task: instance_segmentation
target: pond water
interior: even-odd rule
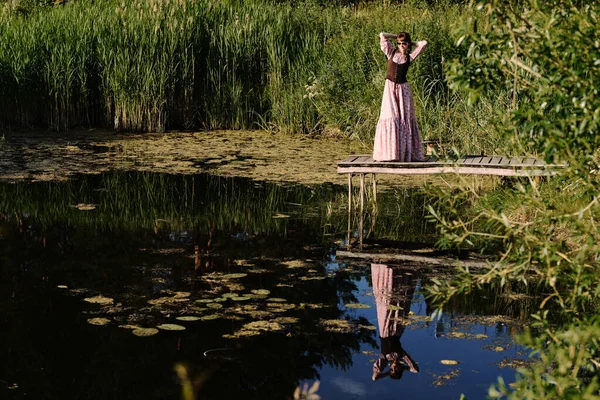
[[[497,289],[485,288],[453,301],[441,315],[432,315],[434,308],[422,290],[434,279],[450,279],[451,267],[409,261],[384,263],[339,252],[347,248],[360,255],[358,244],[388,253],[392,244],[426,252],[434,241],[433,228],[423,221],[425,194],[415,189],[381,194],[379,212],[359,222],[348,223],[344,186],[277,185],[248,179],[133,172],[115,172],[58,182],[0,184],[0,398],[71,399],[180,399],[183,381],[190,383],[201,399],[245,398],[292,399],[295,388],[321,381],[317,392],[322,399],[365,398],[458,399],[463,392],[469,399],[482,399],[499,375],[507,382],[515,381],[515,367],[527,360],[527,353],[512,341],[530,314],[531,302],[511,297]]]

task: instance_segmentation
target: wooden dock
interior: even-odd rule
[[[542,160],[531,157],[515,157],[499,156],[469,155],[454,159],[440,159],[434,156],[426,156],[425,161],[419,162],[374,161],[371,155],[352,155],[337,163],[337,173],[342,174],[348,174],[349,205],[352,191],[352,179],[354,175],[360,175],[360,198],[362,211],[364,200],[364,179],[366,174],[372,174],[373,180],[373,194],[376,201],[376,174],[416,175],[435,174],[461,174],[527,177],[536,176],[548,176],[556,174],[565,165],[553,165],[547,164]]]
[[[443,256],[435,255],[433,250],[428,254],[417,254],[406,251],[401,252],[399,251],[385,253],[379,252],[365,252],[361,249],[352,251],[339,249],[341,250],[336,250],[336,259],[342,259],[346,258],[362,260],[366,260],[377,263],[393,263],[406,262],[429,265],[440,266],[448,266],[450,267],[459,265],[474,269],[485,268],[488,264],[486,261],[473,259],[459,259],[455,257]]]

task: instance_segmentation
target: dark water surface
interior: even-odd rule
[[[450,269],[413,263],[379,264],[366,259],[336,257],[336,250],[348,247],[345,189],[328,185],[318,187],[286,186],[206,175],[188,176],[117,172],[60,183],[0,184],[0,398],[71,399],[180,399],[181,383],[174,371],[175,364],[184,367],[202,399],[256,398],[267,399],[292,398],[296,386],[320,380],[319,394],[323,399],[364,398],[458,399],[463,392],[469,399],[482,399],[498,376],[514,382],[515,370],[504,365],[527,354],[513,343],[512,335],[519,331],[530,305],[489,288],[455,300],[442,315],[432,317],[433,308],[421,290],[434,279],[449,279]],[[391,241],[411,242],[415,248],[433,243],[432,228],[423,222],[424,193],[406,191],[385,194],[377,219],[369,215],[363,222],[365,241],[375,245]],[[383,353],[408,357],[399,380],[386,375],[390,365],[374,380],[373,366]],[[184,325],[185,331],[160,330],[155,336],[139,337],[132,334],[134,327],[152,328],[162,324]],[[358,242],[357,222],[351,222],[350,242]],[[83,299],[113,299],[111,304],[95,304]],[[181,316],[200,317],[195,321],[180,321]],[[459,361],[457,365],[443,365],[440,360]]]

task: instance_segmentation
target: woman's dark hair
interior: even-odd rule
[[[409,56],[412,51],[412,41],[409,33],[405,32],[400,32],[397,36],[397,41],[400,40],[406,41],[409,43],[407,49],[407,62],[411,63],[410,62],[410,58]]]
[[[391,379],[397,380],[402,378],[404,371],[404,370],[403,366],[401,366],[398,368],[393,372],[390,371],[389,375]]]

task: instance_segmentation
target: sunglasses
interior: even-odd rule
[[[407,45],[410,43],[406,41],[398,41],[398,44],[401,45]]]

